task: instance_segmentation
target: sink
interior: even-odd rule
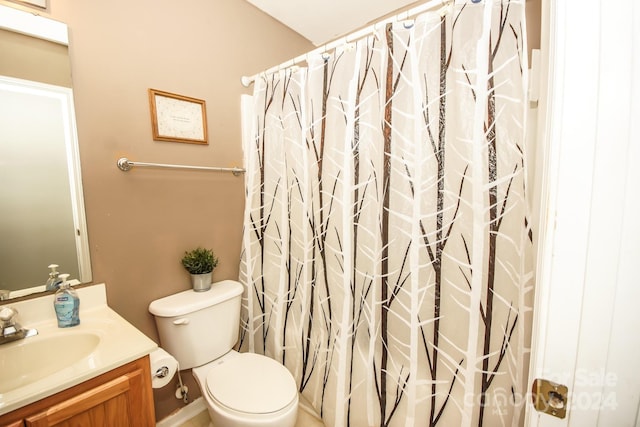
[[[3,345],[0,350],[0,394],[7,392],[34,382],[57,372],[71,367],[94,352],[100,342],[100,338],[97,334],[85,332],[79,333],[55,334],[55,336],[43,337],[37,336],[28,338],[8,344]]]
[[[6,414],[55,394],[148,355],[157,348],[157,344],[124,319],[107,305],[105,284],[96,284],[76,289],[82,302],[80,310],[81,324],[70,328],[58,328],[53,305],[53,293],[26,300],[12,303],[11,307],[18,311],[18,322],[25,328],[38,330],[37,335],[0,345],[0,419]]]

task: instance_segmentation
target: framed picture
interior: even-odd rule
[[[149,89],[149,97],[154,140],[198,144],[208,144],[206,109],[205,101],[198,99],[152,89]]]
[[[43,11],[47,11],[48,13],[48,0],[7,0],[13,3],[14,3]]]

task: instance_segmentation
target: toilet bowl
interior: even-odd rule
[[[155,317],[162,347],[176,358],[181,370],[191,369],[200,388],[212,420],[216,427],[293,427],[296,421],[298,406],[298,395],[295,380],[286,367],[269,357],[251,353],[239,353],[232,350],[238,339],[241,297],[244,288],[239,282],[226,280],[212,284],[211,290],[204,292],[185,291],[153,301],[149,306],[149,310]]]
[[[298,395],[295,382],[284,366],[266,356],[250,353],[239,353],[232,351],[226,355],[208,364],[193,369],[194,376],[202,392],[211,420],[216,427],[248,427],[252,426],[269,427],[295,426],[298,403]]]

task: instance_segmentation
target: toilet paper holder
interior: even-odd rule
[[[163,349],[159,347],[150,354],[150,358],[152,385],[153,388],[162,388],[168,384],[175,374],[177,374],[179,386],[176,392],[176,398],[181,399],[186,405],[188,402],[188,389],[186,385],[184,385],[181,377],[179,364],[177,360]]]
[[[156,370],[156,371],[153,377],[154,378],[165,378],[168,374],[169,376],[169,369],[167,366],[163,366]]]

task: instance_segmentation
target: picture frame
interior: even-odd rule
[[[153,140],[160,141],[176,142],[208,145],[208,138],[206,112],[206,104],[204,100],[153,89],[148,89],[153,135]]]
[[[36,9],[45,12],[49,12],[49,0],[6,0],[12,3],[26,7]]]

